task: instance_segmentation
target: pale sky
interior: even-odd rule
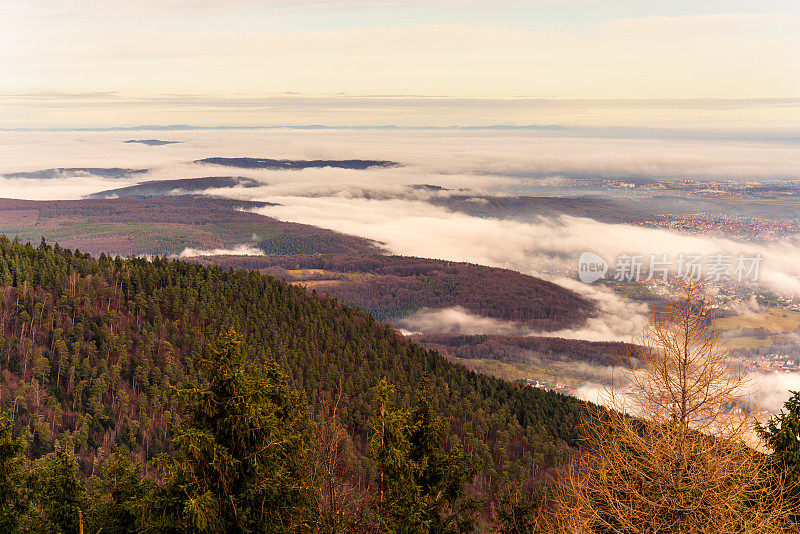
[[[376,0],[371,2],[322,0],[129,0],[1,0],[0,5],[0,128],[127,126],[142,124],[254,125],[314,124],[427,126],[513,124],[549,124],[699,129],[703,128],[793,130],[800,121],[800,2],[793,1],[501,0]]]

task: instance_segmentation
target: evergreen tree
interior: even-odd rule
[[[409,524],[415,524],[419,522],[418,512],[416,504],[419,499],[418,487],[414,482],[414,467],[408,458],[410,445],[406,431],[409,415],[407,411],[394,405],[391,398],[395,391],[393,386],[389,385],[386,379],[382,379],[376,388],[378,401],[377,418],[373,438],[370,444],[370,454],[378,463],[378,471],[376,482],[379,491],[377,509],[382,532],[398,532],[397,523],[402,524],[404,514]]]
[[[32,479],[34,512],[28,517],[27,532],[54,532],[68,534],[82,532],[83,512],[86,508],[86,494],[84,486],[78,475],[77,463],[73,452],[67,447],[59,452],[51,453],[43,459],[43,466],[32,474]]]
[[[390,406],[389,397],[394,391],[384,379],[378,386],[379,411],[375,435],[371,448],[372,455],[378,461],[379,471],[377,482],[380,490],[379,517],[382,531],[394,533],[450,533],[471,532],[474,527],[473,517],[477,507],[473,499],[465,497],[465,484],[471,482],[477,472],[475,462],[467,456],[460,445],[453,447],[449,452],[445,450],[446,426],[433,407],[432,383],[426,377],[417,393],[415,407],[410,412]]]
[[[232,330],[222,337],[206,358],[197,362],[207,383],[203,386],[190,385],[177,391],[185,403],[183,421],[175,428],[174,455],[160,457],[164,483],[154,494],[150,506],[151,528],[203,532],[284,532],[307,531],[310,527],[310,510],[313,503],[307,470],[306,457],[309,445],[310,429],[303,397],[289,387],[287,378],[274,362],[251,366],[240,351],[241,337]]]
[[[766,425],[757,424],[757,429],[763,440],[773,451],[773,456],[777,461],[778,466],[781,470],[782,476],[794,502],[800,502],[800,392],[792,392],[791,397],[783,404],[786,412],[782,411],[777,415],[770,418]]]
[[[0,289],[0,364],[3,393],[0,397],[0,409],[13,413],[14,435],[24,457],[34,461],[52,452],[59,442],[74,450],[81,475],[93,491],[105,478],[90,478],[115,444],[130,450],[133,459],[141,464],[173,448],[174,430],[182,415],[177,396],[178,386],[191,382],[205,386],[208,382],[202,362],[194,357],[208,341],[233,328],[244,337],[240,348],[249,367],[261,367],[265,361],[276,360],[296,389],[305,391],[317,414],[322,413],[321,400],[336,390],[341,399],[331,427],[346,433],[347,461],[326,472],[341,488],[324,494],[330,518],[345,509],[364,512],[364,506],[346,496],[363,491],[375,465],[365,454],[371,437],[370,407],[375,405],[375,386],[384,376],[397,390],[397,398],[408,403],[426,371],[437,381],[432,403],[453,430],[445,432],[448,445],[459,443],[483,462],[483,471],[473,491],[478,494],[501,494],[505,486],[519,485],[521,474],[561,464],[568,453],[565,445],[577,445],[579,414],[585,409],[580,401],[536,388],[524,387],[470,371],[410,341],[363,312],[255,272],[232,271],[164,258],[97,259],[87,254],[41,245],[23,244],[0,237],[0,271],[10,273]],[[180,513],[162,514],[166,525]],[[97,492],[93,502],[99,505],[106,496]],[[339,517],[330,524],[344,525]],[[373,519],[365,512],[364,523]]]
[[[22,470],[22,461],[19,455],[23,446],[13,438],[11,416],[7,411],[0,415],[0,532],[16,532],[19,527],[19,519],[25,509],[22,489],[24,484]]]
[[[493,505],[492,514],[494,521],[498,527],[497,534],[530,534],[540,532],[547,532],[552,529],[543,513],[545,495],[547,491],[547,486],[531,486],[524,488],[514,488],[507,491],[500,497],[497,507]]]
[[[144,495],[146,483],[142,479],[141,466],[132,462],[129,452],[121,448],[117,447],[101,466],[99,478],[96,482],[92,496],[93,505],[91,511],[92,531],[115,534],[119,534],[137,531],[137,523],[141,501]]]

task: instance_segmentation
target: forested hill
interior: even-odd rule
[[[215,188],[241,187],[245,188],[256,187],[263,184],[256,180],[244,177],[225,176],[145,181],[134,185],[102,191],[88,195],[84,198],[93,199],[142,198],[158,196],[186,195],[201,192],[208,189]]]
[[[53,451],[55,443],[73,444],[83,469],[87,471],[116,444],[124,444],[143,460],[169,448],[171,427],[180,409],[173,397],[174,387],[199,378],[191,355],[202,351],[205,344],[232,327],[243,335],[243,349],[250,360],[276,359],[307,397],[313,411],[326,393],[340,396],[339,416],[352,438],[354,457],[364,459],[376,400],[374,387],[384,376],[396,388],[400,402],[409,402],[423,375],[428,374],[436,391],[435,406],[449,422],[448,443],[462,443],[467,451],[484,462],[475,486],[485,492],[563,460],[564,445],[576,442],[580,403],[574,399],[532,388],[521,388],[491,377],[475,374],[408,340],[365,313],[253,271],[225,271],[219,267],[157,258],[151,260],[93,257],[42,244],[36,247],[0,237],[0,365],[3,369],[0,404],[14,413],[15,433],[31,458]]]
[[[194,163],[209,164],[238,168],[278,170],[298,170],[310,168],[322,168],[326,167],[359,170],[363,170],[373,167],[391,167],[400,165],[396,162],[381,160],[362,160],[358,159],[350,160],[282,160],[263,158],[238,157],[234,158],[224,157],[211,157],[195,161]]]
[[[577,327],[595,312],[593,303],[570,290],[550,282],[511,270],[442,260],[401,256],[338,254],[235,256],[196,258],[192,261],[242,269],[252,269],[331,295],[346,303],[358,306],[378,319],[389,320],[405,317],[424,308],[442,308],[460,306],[473,313],[503,320],[521,323],[529,327],[547,331]]]

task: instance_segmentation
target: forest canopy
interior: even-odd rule
[[[372,417],[377,401],[375,387],[384,378],[395,386],[397,403],[410,405],[422,377],[427,374],[432,384],[431,406],[446,420],[445,444],[458,444],[482,466],[475,479],[474,491],[483,494],[564,462],[568,446],[578,443],[576,424],[583,407],[579,401],[543,390],[513,385],[498,379],[473,373],[402,337],[389,326],[330,297],[321,297],[256,272],[225,270],[177,260],[98,257],[41,243],[38,247],[2,238],[0,242],[0,360],[4,382],[0,395],[0,407],[12,411],[15,434],[29,459],[39,458],[67,444],[73,447],[81,471],[88,474],[117,446],[125,446],[142,462],[170,450],[173,426],[181,414],[174,390],[200,378],[194,358],[207,344],[232,328],[242,335],[242,352],[249,361],[276,361],[293,387],[305,394],[312,412],[319,413],[326,398],[341,398],[337,418],[348,434],[358,471],[367,473],[374,468],[367,456]]]

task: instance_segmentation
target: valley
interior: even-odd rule
[[[6,0],[0,3],[0,534],[796,534],[800,528],[800,102],[797,83],[800,18],[797,2],[618,2],[349,0],[191,1]]]

